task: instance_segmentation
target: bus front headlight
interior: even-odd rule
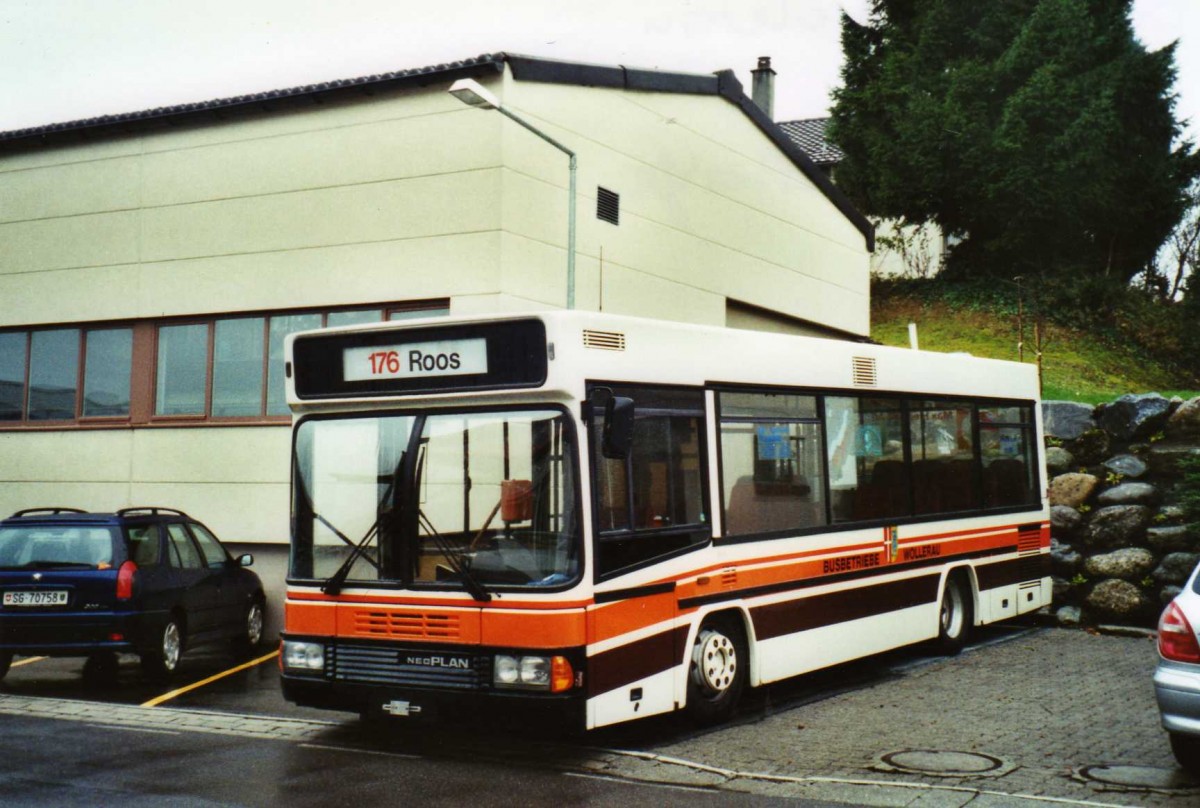
[[[546,691],[558,693],[570,689],[575,683],[575,674],[569,660],[562,656],[516,655],[502,655],[495,656],[493,683],[496,687]]]
[[[324,644],[309,642],[286,640],[283,642],[282,657],[284,670],[290,672],[324,672]]]

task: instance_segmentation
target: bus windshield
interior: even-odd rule
[[[493,588],[562,586],[578,578],[580,561],[575,433],[560,409],[450,413],[405,413],[306,419],[297,425],[294,446],[292,577],[339,582],[383,584],[416,588],[465,589],[483,600]]]

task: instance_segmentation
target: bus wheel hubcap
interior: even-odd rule
[[[949,584],[942,603],[941,618],[943,633],[949,636],[957,636],[962,627],[962,594],[956,585]]]
[[[697,684],[711,694],[719,694],[729,689],[734,680],[737,667],[736,649],[730,639],[719,632],[707,629],[702,631],[693,653],[694,675]]]

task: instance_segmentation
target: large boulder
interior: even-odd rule
[[[1161,555],[1174,552],[1189,550],[1193,544],[1188,527],[1181,525],[1159,525],[1150,527],[1146,530],[1146,545]]]
[[[1068,443],[1067,447],[1074,456],[1077,462],[1086,466],[1095,465],[1100,463],[1110,455],[1111,437],[1104,429],[1096,428],[1087,431],[1074,440]]]
[[[1171,415],[1164,430],[1167,436],[1176,439],[1191,439],[1200,438],[1200,397],[1196,397],[1185,402]]]
[[[1098,418],[1100,425],[1117,440],[1125,442],[1153,435],[1164,427],[1170,414],[1170,401],[1156,392],[1138,395],[1130,394],[1124,395],[1104,407]]]
[[[1200,553],[1188,552],[1173,552],[1163,557],[1160,563],[1153,573],[1154,580],[1161,584],[1181,585],[1185,582],[1200,561]]]
[[[1093,415],[1093,407],[1079,402],[1061,401],[1042,401],[1043,427],[1046,435],[1069,441],[1077,438],[1085,432],[1095,428],[1096,424]]]
[[[1115,549],[1136,546],[1142,543],[1147,525],[1150,519],[1150,509],[1140,505],[1116,505],[1100,508],[1093,512],[1087,524],[1080,532],[1080,537],[1088,547],[1095,549]]]
[[[1051,505],[1061,505],[1076,508],[1085,503],[1096,487],[1099,481],[1094,475],[1083,473],[1067,473],[1056,477],[1051,480],[1049,487],[1049,501]]]
[[[1152,445],[1147,454],[1146,458],[1151,474],[1155,476],[1176,476],[1179,472],[1179,462],[1181,458],[1200,455],[1200,447],[1176,443],[1160,442]]]
[[[1159,498],[1158,490],[1153,485],[1139,482],[1130,482],[1118,485],[1102,492],[1097,498],[1097,502],[1102,505],[1121,505],[1128,504],[1151,505],[1156,504]]]
[[[1054,573],[1068,580],[1076,575],[1082,564],[1082,556],[1069,545],[1060,543],[1052,538],[1051,547],[1051,566]]]
[[[1048,472],[1053,475],[1056,475],[1064,473],[1075,467],[1075,458],[1071,453],[1062,447],[1053,446],[1047,448],[1045,454],[1045,464]]]
[[[1084,572],[1094,578],[1117,578],[1130,581],[1140,581],[1155,568],[1155,557],[1150,551],[1143,548],[1124,548],[1107,553],[1091,556],[1084,562]]]
[[[1106,460],[1103,464],[1108,470],[1125,478],[1138,478],[1144,475],[1148,468],[1146,463],[1134,455],[1130,454],[1120,454]]]
[[[1097,584],[1086,598],[1087,607],[1104,617],[1123,622],[1134,622],[1149,615],[1157,606],[1138,587],[1128,581],[1117,579],[1108,579]]]
[[[1053,536],[1068,536],[1076,530],[1082,522],[1083,518],[1079,511],[1074,508],[1063,505],[1055,505],[1050,507],[1050,515],[1051,531]]]

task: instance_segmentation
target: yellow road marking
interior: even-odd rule
[[[145,702],[139,706],[146,707],[154,707],[181,695],[238,672],[261,664],[278,656],[280,651],[276,650],[257,659],[252,660],[199,681],[167,693]]]
[[[36,657],[31,657],[13,661],[10,667],[17,667],[37,662],[49,658],[44,656],[34,656]]]

